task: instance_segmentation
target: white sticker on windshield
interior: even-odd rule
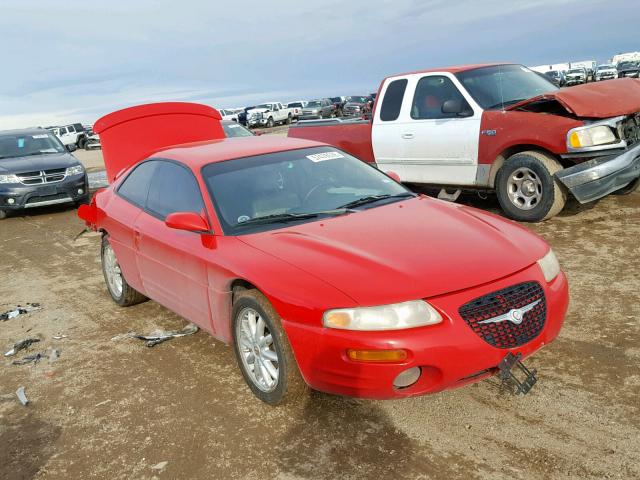
[[[341,153],[334,151],[330,152],[327,152],[309,155],[305,157],[314,162],[318,162],[335,159],[346,158]]]
[[[33,135],[32,138],[37,139],[39,139],[48,138],[48,134],[36,134],[38,135]]]

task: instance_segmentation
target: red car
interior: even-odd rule
[[[92,228],[102,233],[102,267],[109,292],[118,305],[129,306],[151,298],[234,347],[242,374],[252,391],[263,401],[276,405],[310,388],[326,392],[365,398],[385,399],[420,395],[458,387],[494,374],[511,375],[510,368],[558,336],[568,304],[568,284],[551,249],[544,241],[517,224],[485,212],[412,193],[388,175],[334,147],[311,141],[271,136],[224,139],[216,110],[191,104],[158,104],[125,109],[102,118],[95,127],[102,139],[111,185],[96,194],[91,204],[80,209],[79,215]],[[127,143],[132,126],[143,132],[153,128],[155,134],[137,135],[148,143]],[[518,387],[525,393],[535,381],[535,373],[526,371],[527,377]]]

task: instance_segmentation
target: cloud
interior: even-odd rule
[[[0,128],[73,121],[92,122],[95,118],[114,109],[149,101],[189,99],[229,107],[271,99],[283,100],[318,96],[367,93],[376,89],[382,76],[402,71],[454,64],[501,60],[537,64],[589,58],[603,60],[616,52],[634,49],[639,12],[620,1],[578,0],[483,1],[405,0],[382,1],[298,0],[226,2],[150,0],[70,3],[42,0],[35,5],[19,0],[3,0],[0,28],[4,42],[0,80]]]

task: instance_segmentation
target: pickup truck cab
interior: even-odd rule
[[[541,221],[561,212],[569,193],[582,203],[591,202],[613,192],[628,193],[637,188],[640,172],[640,82],[632,79],[620,79],[560,89],[524,66],[511,64],[491,64],[454,67],[391,76],[382,81],[371,120],[348,120],[336,119],[303,123],[289,129],[288,136],[321,141],[342,149],[386,172],[395,172],[404,183],[451,186],[461,189],[495,190],[502,208],[510,218],[522,221]]]
[[[270,102],[258,105],[252,109],[247,111],[247,122],[249,127],[265,126],[270,128],[277,124],[290,124],[293,118],[292,109],[284,106],[279,102]]]

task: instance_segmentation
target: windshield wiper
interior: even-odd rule
[[[297,213],[288,213],[274,214],[256,217],[239,223],[235,226],[267,224],[272,223],[283,223],[307,219],[316,218],[322,215],[337,216],[352,212],[347,208],[340,207],[336,209],[313,212]]]
[[[374,195],[366,196],[343,205],[337,208],[348,209],[376,202],[381,200],[399,198],[407,198],[416,196],[415,194],[408,192],[393,195],[389,194]]]

